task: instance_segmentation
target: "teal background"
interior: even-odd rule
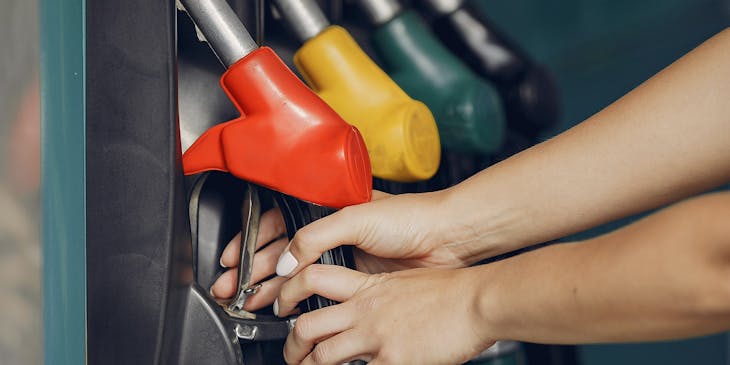
[[[620,97],[702,42],[730,25],[730,1],[707,0],[589,1],[570,0],[552,1],[526,0],[473,0],[496,24],[530,53],[535,58],[550,68],[556,76],[562,99],[563,114],[558,127],[542,136],[546,138],[560,132],[585,119]],[[578,354],[584,365],[624,364],[628,365],[671,364],[728,364],[728,335],[720,335],[682,341],[642,344],[581,346]],[[633,216],[571,237],[577,239],[590,237],[616,228],[633,220]]]
[[[646,0],[642,1],[620,0],[572,0],[550,1],[528,0],[472,0],[502,29],[528,51],[531,56],[549,67],[556,77],[562,98],[563,114],[559,126],[545,136],[564,130],[588,117],[618,98],[705,40],[730,25],[730,2],[726,0]]]
[[[579,348],[579,355],[583,365],[608,365],[623,364],[627,365],[652,364],[675,364],[679,365],[722,364],[728,364],[728,338],[726,334],[718,335],[687,340],[657,343],[642,344],[600,345],[583,346]]]
[[[84,364],[86,360],[85,337],[86,296],[85,213],[85,2],[81,0],[45,0],[40,3],[41,45],[41,106],[42,226],[44,348],[45,364]]]

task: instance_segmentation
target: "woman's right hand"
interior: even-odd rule
[[[374,192],[374,201],[364,204],[348,207],[309,224],[298,231],[292,241],[287,244],[286,239],[281,237],[286,231],[281,212],[277,209],[266,212],[261,219],[257,249],[253,265],[253,282],[263,280],[262,285],[256,295],[250,297],[246,304],[246,310],[255,310],[271,304],[278,294],[281,286],[286,279],[317,260],[325,251],[343,245],[353,245],[356,264],[359,271],[370,273],[389,272],[419,267],[452,268],[465,267],[468,263],[447,244],[454,239],[448,236],[453,230],[453,224],[449,223],[444,208],[444,192],[396,195]],[[214,296],[221,298],[231,297],[235,291],[241,237],[237,235],[226,247],[221,258],[221,264],[229,269],[220,276],[211,289]]]

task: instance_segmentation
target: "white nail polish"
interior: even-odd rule
[[[278,298],[276,298],[273,304],[273,312],[277,317],[279,313],[279,311]]]
[[[226,264],[225,266],[224,264],[222,260],[223,260],[223,257],[221,257],[219,261],[219,265],[223,268],[227,268]]]
[[[276,271],[277,275],[282,276],[287,276],[291,274],[297,266],[298,262],[294,256],[288,251],[286,251],[281,255],[279,259],[276,267]]]

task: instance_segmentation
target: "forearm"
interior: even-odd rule
[[[698,198],[676,205],[613,233],[586,242],[551,246],[488,265],[470,268],[473,281],[478,283],[479,307],[487,328],[498,338],[548,343],[577,343],[660,340],[712,333],[730,328],[730,286],[727,279],[730,272],[730,231],[727,227],[727,218],[730,214],[730,192]]]
[[[554,138],[521,153],[488,169],[446,192],[451,209],[460,215],[452,220],[465,222],[453,228],[452,245],[465,257],[471,257],[474,261],[525,246],[564,236],[614,219],[662,205],[721,184],[730,178],[730,96],[730,30],[714,37],[619,100],[579,125]]]

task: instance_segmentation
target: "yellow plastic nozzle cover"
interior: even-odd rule
[[[341,116],[348,122],[358,128],[363,136],[370,156],[373,175],[383,179],[402,182],[425,180],[433,176],[438,168],[440,160],[440,144],[437,126],[430,110],[422,103],[411,98],[382,70],[364,52],[346,30],[338,26],[331,26],[305,43],[295,54],[294,63],[311,88]]]

